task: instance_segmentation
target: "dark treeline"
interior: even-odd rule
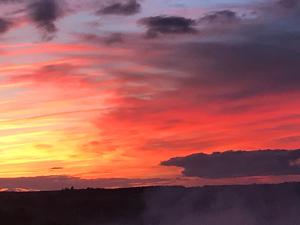
[[[287,184],[267,185],[227,186],[211,186],[195,188],[171,187],[153,187],[118,189],[113,190],[97,189],[76,190],[68,189],[60,191],[44,192],[17,193],[7,192],[0,193],[0,224],[7,225],[203,225],[295,225],[300,224],[300,183],[285,183]]]

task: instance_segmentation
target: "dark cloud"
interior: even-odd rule
[[[136,14],[140,12],[141,10],[141,5],[138,1],[134,0],[130,0],[126,2],[119,2],[113,3],[103,7],[99,10],[96,13],[96,14],[101,15],[127,15],[125,16]]]
[[[61,16],[62,16],[63,12],[62,8],[61,1],[53,0],[35,0],[29,4],[28,5],[28,12],[31,19],[36,23],[38,27],[42,29],[46,34],[45,38],[50,40],[53,36],[53,35],[57,30],[57,28],[55,24],[56,20]]]
[[[259,40],[252,40],[252,41],[240,43],[226,43],[212,44],[208,43],[204,44],[194,44],[186,45],[185,48],[190,50],[189,54],[194,55],[200,64],[191,64],[190,60],[186,62],[186,66],[190,67],[194,72],[201,71],[208,73],[210,77],[201,77],[201,75],[195,76],[192,81],[195,84],[203,82],[213,85],[219,85],[220,83],[247,88],[239,92],[236,87],[237,92],[227,96],[231,98],[243,98],[250,97],[255,94],[260,94],[264,93],[285,91],[293,89],[298,89],[298,85],[300,81],[298,76],[299,66],[297,62],[300,58],[299,54],[287,48],[270,47]]]
[[[171,44],[167,46],[162,45],[158,47],[161,51],[160,57],[150,58],[143,58],[144,62],[159,68],[168,69],[186,75],[176,78],[169,78],[178,83],[177,88],[184,97],[188,94],[190,102],[194,97],[193,104],[200,105],[201,101],[206,100],[238,101],[260,96],[275,94],[290,93],[299,91],[300,79],[297,72],[300,71],[300,55],[296,52],[288,47],[294,41],[288,39],[294,36],[286,35],[286,45],[281,47],[276,44],[271,44],[272,40],[277,41],[275,37],[270,37],[268,44],[258,40],[253,40],[242,42],[232,43],[196,42]],[[184,102],[188,102],[186,98]]]
[[[66,1],[64,0],[8,0],[0,0],[0,4],[17,3],[22,3],[22,8],[14,10],[11,14],[26,13],[33,22],[43,33],[44,39],[49,40],[53,38],[57,28],[55,24],[56,20],[61,17],[65,13],[66,9]],[[19,19],[21,18],[16,18]]]
[[[208,14],[199,19],[199,22],[202,23],[222,23],[235,22],[240,20],[239,16],[236,13],[236,12],[229,10],[223,10],[219,11],[211,13]]]
[[[287,8],[294,8],[298,6],[299,6],[299,0],[280,0],[279,3],[282,7]]]
[[[12,22],[6,19],[0,18],[0,34],[7,32],[11,27],[13,25]]]
[[[219,23],[223,26],[214,26],[215,22],[203,28],[198,28],[198,32],[188,40],[174,43],[170,42],[161,43],[159,47],[154,47],[161,49],[161,57],[147,58],[143,60],[147,63],[160,68],[172,70],[184,74],[181,78],[180,83],[183,92],[189,90],[189,93],[194,93],[197,101],[202,96],[207,99],[211,98],[235,100],[240,100],[263,95],[289,93],[299,91],[300,79],[299,75],[300,67],[299,60],[300,62],[300,32],[298,24],[300,20],[298,15],[295,10],[288,14],[281,14],[281,12],[274,10],[273,15],[265,18],[266,10],[261,12],[262,15],[256,18],[245,18],[239,23],[229,27],[227,22]],[[191,30],[186,26],[182,25],[169,28],[169,22],[160,24],[159,19],[155,17],[157,19],[149,19],[143,24],[147,24],[149,36],[156,36],[163,33],[176,33],[176,30]],[[221,19],[226,15],[230,18],[236,18],[233,13],[222,13]],[[210,17],[205,20],[213,21],[220,17]],[[206,96],[203,96],[200,90],[207,90],[209,86]],[[210,89],[212,93],[208,93]]]
[[[158,36],[162,34],[185,34],[196,33],[196,29],[193,26],[197,24],[194,20],[182,17],[174,16],[156,16],[154,17],[150,17],[144,18],[139,21],[139,23],[147,27],[147,37],[153,38]]]
[[[252,151],[248,152],[244,151],[238,151],[236,152],[232,151],[209,154],[205,154],[201,153],[192,155],[185,157],[181,157],[173,158],[167,161],[160,163],[165,166],[175,166],[184,168],[183,174],[186,176],[193,176],[205,178],[219,179],[222,178],[245,177],[254,176],[267,176],[290,175],[300,174],[300,150],[291,151],[279,150],[267,150],[265,151]]]

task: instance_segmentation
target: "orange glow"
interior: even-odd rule
[[[300,143],[283,141],[286,136],[297,136],[297,130],[289,129],[289,125],[300,125],[300,116],[296,110],[291,117],[291,109],[300,108],[299,103],[288,96],[271,96],[266,99],[250,99],[248,103],[280,102],[281,108],[275,112],[266,108],[255,113],[251,112],[237,115],[216,113],[225,106],[223,104],[207,105],[204,111],[202,106],[191,108],[184,107],[184,100],[175,96],[157,99],[149,98],[122,98],[122,85],[128,85],[129,81],[108,77],[109,71],[101,68],[85,70],[99,64],[107,62],[108,58],[130,54],[127,50],[113,49],[106,57],[88,58],[79,55],[83,50],[86,54],[95,50],[94,46],[85,45],[45,44],[25,44],[13,46],[3,46],[4,49],[11,48],[8,52],[10,57],[21,57],[20,62],[2,66],[0,72],[8,74],[7,79],[0,82],[0,90],[6,98],[1,98],[1,126],[0,133],[1,153],[0,157],[1,167],[0,177],[12,177],[68,174],[88,178],[100,178],[125,177],[129,178],[148,177],[168,177],[177,176],[181,169],[167,168],[159,166],[160,162],[171,157],[200,152],[212,152],[216,150],[268,148],[295,148]],[[145,66],[128,64],[122,68],[129,72],[141,73],[152,68]],[[40,60],[36,55],[55,54],[59,55],[71,51],[77,56],[65,56]],[[146,83],[142,89],[144,93],[160,92]],[[32,55],[31,63],[22,63],[22,57],[24,53]],[[164,110],[150,111],[167,105],[170,106]],[[89,82],[96,74],[99,79],[94,82]],[[54,167],[61,167],[61,170],[50,170]],[[109,51],[107,47],[96,51]],[[132,86],[130,90],[134,93],[136,87]],[[282,126],[282,130],[274,129]],[[137,111],[131,110],[137,106]],[[277,120],[280,116],[285,119]]]
[[[99,18],[95,19],[95,13],[89,16],[71,10],[65,13],[65,20],[57,18],[51,38],[43,37],[47,29],[19,12],[11,11],[10,17],[21,14],[19,20],[9,30],[1,32],[0,59],[0,178],[33,177],[39,176],[62,175],[85,178],[147,178],[194,179],[182,177],[180,168],[161,166],[160,163],[171,158],[202,152],[207,153],[230,150],[281,149],[294,149],[300,146],[300,111],[299,90],[290,84],[293,88],[286,87],[281,89],[281,85],[271,85],[272,79],[266,79],[276,73],[276,64],[266,69],[259,63],[247,64],[242,61],[236,66],[235,61],[241,57],[245,57],[245,61],[252,61],[238,46],[252,41],[239,36],[231,41],[231,36],[240,35],[240,25],[230,24],[230,30],[234,30],[234,34],[226,36],[226,31],[217,26],[207,30],[196,23],[200,18],[195,18],[195,28],[183,29],[178,36],[170,29],[158,30],[158,37],[147,37],[152,30],[144,24],[136,23],[126,17],[129,30],[123,38],[124,28],[119,24],[109,27],[114,21],[105,26],[106,18],[101,19],[101,24],[95,28],[90,21],[99,22]],[[289,59],[283,62],[281,58],[262,56],[266,64],[274,58],[279,65],[288,63]],[[186,12],[203,13],[207,10],[189,8]],[[107,40],[112,33],[118,37],[120,28],[120,40]],[[230,59],[232,48],[239,57]],[[244,42],[233,49],[231,42]],[[252,44],[245,49],[252,53]],[[205,30],[198,32],[190,32],[197,28]],[[230,43],[229,47],[223,45],[226,41]],[[228,65],[238,67],[231,70]],[[183,30],[190,31],[185,36]],[[84,20],[79,26],[78,20]],[[220,59],[227,61],[223,65]],[[179,10],[171,10],[175,13]],[[290,68],[284,65],[284,69]]]

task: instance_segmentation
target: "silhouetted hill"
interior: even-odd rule
[[[300,183],[285,183],[287,184],[267,185],[232,186],[210,186],[195,188],[171,187],[149,187],[107,190],[103,189],[69,190],[46,192],[17,193],[7,192],[0,193],[0,224],[7,225],[203,225],[300,225]]]

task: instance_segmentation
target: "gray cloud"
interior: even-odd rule
[[[101,15],[123,15],[127,16],[139,13],[141,10],[141,4],[136,0],[129,0],[126,2],[118,2],[107,5],[101,8],[101,9],[96,12],[96,14]]]
[[[147,37],[153,38],[158,36],[162,34],[185,34],[196,33],[196,29],[193,26],[197,24],[194,20],[182,17],[176,16],[156,16],[154,17],[150,17],[144,18],[139,21],[140,24],[144,25],[147,29]]]
[[[206,15],[199,19],[199,22],[202,23],[223,23],[236,22],[240,20],[239,16],[236,13],[236,12],[229,10],[220,10],[222,11],[218,11],[210,13]]]
[[[7,32],[12,26],[13,24],[12,22],[6,19],[0,18],[0,34],[3,33]]]
[[[28,14],[35,24],[44,31],[45,31],[46,36],[44,38],[49,39],[53,38],[53,35],[57,30],[55,23],[58,18],[62,16],[63,12],[62,7],[62,3],[61,1],[53,0],[34,0],[34,1],[27,5]]]
[[[298,6],[299,6],[299,0],[280,0],[279,3],[279,4],[285,8],[294,8]]]
[[[268,176],[291,175],[295,175],[300,174],[300,150],[291,151],[279,150],[268,150],[264,151],[252,151],[248,152],[244,151],[236,151],[238,152],[231,151],[219,153],[207,154],[200,153],[184,157],[173,158],[167,161],[162,162],[161,165],[182,167],[184,169],[183,174],[186,176],[193,176],[205,178],[219,179],[222,178],[245,177],[254,176]]]

